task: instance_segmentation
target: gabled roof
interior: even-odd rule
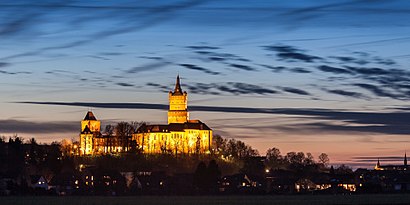
[[[193,121],[189,121],[184,123],[171,123],[167,125],[142,125],[139,129],[138,127],[137,133],[157,132],[183,132],[188,129],[195,130],[211,130],[206,124],[198,120]]]
[[[42,175],[30,175],[30,180],[31,184],[36,184],[39,180],[40,182],[40,180],[42,177]],[[44,177],[43,179],[45,180]]]
[[[84,119],[85,120],[97,120],[93,113],[90,111],[88,111]]]

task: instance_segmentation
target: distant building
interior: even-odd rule
[[[133,140],[135,140],[140,149],[145,153],[171,153],[175,154],[182,153],[206,153],[210,151],[212,142],[212,130],[204,123],[199,120],[190,120],[187,103],[188,93],[182,91],[179,77],[178,75],[174,91],[169,91],[169,101],[168,124],[164,125],[142,125],[133,136]]]
[[[374,168],[376,170],[407,170],[408,167],[407,162],[407,158],[406,153],[405,153],[403,161],[403,165],[382,165],[380,164],[380,160],[378,159],[377,163]]]

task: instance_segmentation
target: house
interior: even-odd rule
[[[249,194],[258,194],[265,193],[264,180],[263,178],[251,175],[245,174],[236,174],[234,175],[226,176],[222,177],[222,178],[219,190],[221,193],[232,194],[246,193]]]
[[[70,172],[64,172],[66,173],[61,173],[57,175],[52,178],[49,184],[50,190],[52,190],[52,193],[54,193],[58,195],[73,195],[82,194],[82,191],[84,187],[84,184],[82,180],[80,175],[78,173]]]

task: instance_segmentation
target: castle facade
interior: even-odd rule
[[[101,123],[94,115],[91,111],[87,112],[86,116],[81,122],[80,144],[79,155],[97,155],[101,154],[122,152],[131,150],[131,146],[136,146],[135,149],[148,154],[158,154],[162,153],[175,154],[201,154],[210,153],[212,146],[212,130],[204,123],[199,120],[189,120],[188,104],[188,92],[182,91],[179,76],[177,76],[176,84],[174,90],[169,92],[168,124],[147,125],[143,124],[131,135],[125,140],[114,135],[106,133],[101,133]],[[124,142],[128,142],[125,146]]]

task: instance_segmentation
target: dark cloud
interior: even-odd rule
[[[0,70],[0,74],[12,75],[23,74],[32,74],[32,72],[23,71],[19,72],[11,72]]]
[[[168,86],[161,85],[156,83],[147,83],[146,85],[150,87],[158,88],[161,92],[165,92],[166,93],[168,92],[170,87]]]
[[[348,69],[351,71],[357,73],[355,74],[370,75],[392,75],[401,74],[401,72],[397,70],[390,70],[379,68],[374,68],[360,67],[356,67],[346,66],[344,67]]]
[[[236,61],[247,62],[251,62],[251,60],[247,59],[237,55],[230,53],[226,53],[209,51],[199,50],[200,51],[195,51],[195,53],[206,57],[206,59],[207,59],[211,61],[221,62],[226,61]]]
[[[263,46],[264,49],[270,51],[274,51],[276,52],[276,56],[283,60],[294,62],[292,61],[298,61],[307,62],[309,63],[323,59],[319,57],[307,54],[304,51],[291,46],[285,45],[277,45],[273,46]]]
[[[98,59],[103,60],[112,60],[110,59],[102,56],[92,55],[88,55],[87,57]]]
[[[24,121],[18,120],[9,119],[5,120],[0,120],[0,131],[3,133],[32,133],[36,134],[47,133],[68,133],[77,131],[79,128],[78,122],[70,122],[72,121],[66,122],[57,122],[53,121],[47,122],[40,122]]]
[[[296,125],[300,130],[311,131],[321,131],[336,132],[334,131],[347,132],[360,132],[373,133],[410,135],[410,128],[408,125],[408,119],[410,119],[410,112],[405,111],[391,112],[367,112],[365,111],[359,112],[344,110],[323,109],[313,108],[264,108],[242,107],[210,106],[191,106],[188,108],[192,111],[217,112],[230,113],[279,114],[294,117],[302,117],[306,119],[305,117],[310,117],[311,120],[328,120],[328,122],[313,122],[309,121],[288,127],[278,127],[278,129],[294,129]],[[82,102],[18,102],[21,103],[29,104],[75,106],[102,108],[131,109],[146,109],[167,110],[169,105],[165,104],[133,103],[104,103]],[[338,123],[337,125],[330,123],[335,121],[344,123]]]
[[[258,70],[254,68],[247,65],[237,64],[229,64],[229,66],[243,70],[248,71],[255,71]]]
[[[175,13],[207,2],[202,0],[189,0],[184,1],[161,4],[154,6],[142,6],[138,4],[128,4],[124,7],[122,2],[105,6],[91,4],[79,4],[76,2],[61,2],[57,3],[47,2],[43,2],[40,4],[34,4],[27,2],[19,4],[2,4],[0,11],[10,13],[1,24],[0,36],[9,36],[15,34],[20,34],[25,37],[33,38],[33,35],[37,32],[31,32],[30,28],[34,27],[41,30],[41,26],[36,26],[49,22],[44,19],[60,21],[67,31],[74,27],[89,26],[98,21],[114,22],[115,26],[101,26],[97,27],[93,26],[95,31],[78,36],[78,40],[75,40],[58,45],[44,47],[38,49],[4,57],[1,59],[12,59],[22,57],[38,55],[48,51],[63,49],[86,45],[92,42],[113,36],[126,33],[135,32],[158,24],[173,18]],[[44,33],[50,34],[50,31],[40,31],[44,36]],[[58,11],[60,15],[53,15]]]
[[[169,65],[172,65],[172,63],[167,61],[161,60],[160,61],[152,63],[150,63],[140,66],[134,67],[130,69],[129,69],[125,72],[131,74],[135,73],[138,73],[147,71],[151,71],[162,68]]]
[[[162,57],[154,56],[139,56],[139,58],[147,59],[154,60],[162,60],[163,58]]]
[[[349,97],[364,99],[369,99],[366,96],[360,93],[351,91],[347,91],[343,90],[334,89],[332,90],[325,90],[330,93],[344,96]]]
[[[357,157],[352,157],[352,160],[355,161],[372,161],[376,162],[377,160],[384,161],[402,161],[404,158],[404,156],[359,156]]]
[[[244,83],[230,82],[227,83],[227,84],[232,86],[232,88],[228,88],[224,86],[217,86],[218,89],[225,92],[229,92],[233,94],[258,94],[262,95],[269,94],[274,94],[278,93],[277,91],[270,89],[266,88],[256,85]]]
[[[110,56],[120,56],[125,54],[126,53],[116,52],[103,52],[99,53],[99,55]]]
[[[147,83],[146,85],[153,87],[156,87],[165,89],[169,89],[169,87],[168,86],[164,86],[156,83]]]
[[[324,72],[327,72],[337,74],[352,74],[352,72],[348,70],[341,68],[334,67],[325,65],[322,65],[317,67],[318,69]]]
[[[217,62],[222,61],[220,62],[225,61],[228,59],[221,57],[216,57],[212,56],[208,58],[210,61],[219,61]]]
[[[261,64],[260,66],[270,69],[272,72],[280,72],[287,69],[286,67],[282,66],[275,66],[265,65]]]
[[[368,64],[376,64],[380,65],[389,66],[395,65],[397,64],[394,60],[381,57],[372,55],[368,53],[362,52],[353,52],[354,57],[352,56],[332,56],[328,57],[331,58],[336,59],[342,63],[347,64],[365,65]]]
[[[9,66],[12,64],[5,62],[0,62],[0,68]]]
[[[219,47],[211,46],[187,46],[186,48],[192,49],[195,50],[213,50],[220,49]]]
[[[272,89],[263,87],[261,86],[252,84],[235,82],[229,82],[225,83],[212,83],[208,84],[202,83],[194,83],[196,84],[187,85],[189,90],[193,92],[193,93],[197,93],[215,95],[219,95],[225,93],[236,95],[263,95],[274,94],[278,93],[278,92]]]
[[[300,95],[310,95],[310,93],[306,91],[300,89],[288,87],[281,87],[282,90],[286,92]]]
[[[295,68],[288,69],[292,72],[297,73],[310,73],[312,72],[304,68],[297,67]]]
[[[201,71],[205,73],[213,75],[217,75],[221,73],[213,71],[212,71],[208,69],[202,67],[196,66],[198,65],[188,64],[178,64],[181,66],[192,70],[196,70]]]
[[[354,57],[342,56],[331,56],[328,58],[333,58],[338,60],[344,63],[353,63],[361,65],[364,65],[369,63],[368,61],[360,60]]]
[[[395,99],[399,99],[403,97],[397,94],[392,93],[386,90],[380,86],[368,84],[362,83],[357,83],[352,85],[365,89],[369,91],[377,96],[382,97],[387,97]]]
[[[191,93],[199,94],[216,95],[220,95],[221,93],[212,89],[215,87],[214,84],[196,83],[195,84],[189,85],[185,85]]]
[[[121,83],[116,83],[117,85],[125,87],[131,87],[135,86],[135,85],[127,83],[125,83],[119,82]]]

